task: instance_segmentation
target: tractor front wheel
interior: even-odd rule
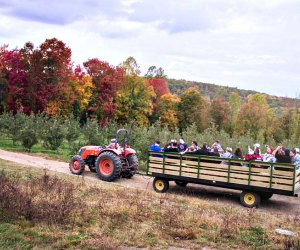
[[[121,170],[122,168],[122,164],[120,159],[117,155],[112,152],[108,151],[105,151],[100,154],[96,160],[96,170],[98,177],[102,180],[110,182],[120,177]]]
[[[74,155],[71,159],[69,164],[69,168],[72,174],[79,175],[81,175],[85,169],[85,163],[83,159],[82,159],[80,155]]]

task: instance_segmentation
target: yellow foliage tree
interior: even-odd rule
[[[88,75],[85,75],[81,76],[77,76],[74,80],[74,85],[76,96],[76,100],[79,102],[81,111],[87,108],[89,102],[92,95],[93,91],[95,88],[95,87],[92,82],[92,77],[91,77]]]
[[[122,89],[117,92],[116,97],[116,107],[115,118],[118,123],[124,124],[132,120],[136,121],[138,125],[143,126],[148,124],[148,119],[152,112],[152,102],[155,97],[153,87],[148,84],[147,80],[136,75],[126,75],[125,78],[125,83]]]
[[[173,131],[178,125],[179,121],[177,115],[177,108],[179,101],[180,103],[180,98],[169,93],[162,96],[161,97],[158,102],[157,109],[157,117],[159,118],[161,125],[167,127],[171,130]]]

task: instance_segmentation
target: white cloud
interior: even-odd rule
[[[34,0],[26,3],[16,0],[0,0],[0,44],[6,43],[10,44],[10,48],[22,47],[26,41],[31,41],[37,46],[47,38],[57,37],[65,42],[72,50],[75,63],[80,63],[92,57],[97,57],[101,60],[105,60],[112,64],[117,65],[129,56],[135,56],[144,73],[150,65],[162,66],[169,77],[181,79],[194,80],[257,90],[279,95],[286,95],[295,96],[295,92],[300,93],[299,84],[300,74],[299,70],[300,60],[300,35],[298,31],[298,25],[300,21],[300,2],[296,0],[253,0],[249,1],[199,0],[186,1],[176,0],[153,1],[147,0],[110,0],[103,1],[91,0],[57,1]]]

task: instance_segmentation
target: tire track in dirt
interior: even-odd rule
[[[170,188],[169,193],[197,198],[207,200],[214,202],[219,206],[229,205],[234,206],[238,206],[242,208],[239,202],[239,197],[240,191],[206,186],[202,185],[189,184],[187,188],[182,188],[178,187],[172,183],[170,183]],[[68,163],[54,160],[50,160],[40,156],[16,152],[12,152],[0,149],[0,158],[9,161],[24,165],[24,167],[33,167],[71,175]],[[290,197],[278,195],[274,195],[270,200],[261,204],[260,209],[274,213],[284,213],[296,216],[300,214],[300,198],[296,197]],[[106,183],[109,185],[115,185],[129,188],[147,190],[152,190],[152,178],[140,175],[136,175],[129,179],[119,179],[114,182]],[[83,177],[95,181],[100,181],[95,173],[90,172],[87,167],[83,175]]]

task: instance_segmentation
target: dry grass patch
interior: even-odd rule
[[[241,207],[225,206],[215,202],[169,194],[158,194],[151,192],[112,186],[102,182],[88,182],[81,178],[76,178],[68,176],[64,178],[46,172],[26,170],[28,174],[22,174],[17,167],[9,166],[10,171],[6,170],[0,173],[1,182],[0,201],[2,223],[22,232],[19,238],[23,239],[25,247],[77,249],[117,249],[125,246],[132,247],[166,249],[170,246],[198,249],[204,246],[219,249],[299,249],[300,219],[299,214],[292,215],[272,214],[253,209],[246,209]],[[275,228],[282,228],[294,231],[298,235],[292,238],[288,238],[274,234]],[[13,248],[15,243],[12,239],[8,240],[6,235],[2,241],[0,238],[0,246]]]

